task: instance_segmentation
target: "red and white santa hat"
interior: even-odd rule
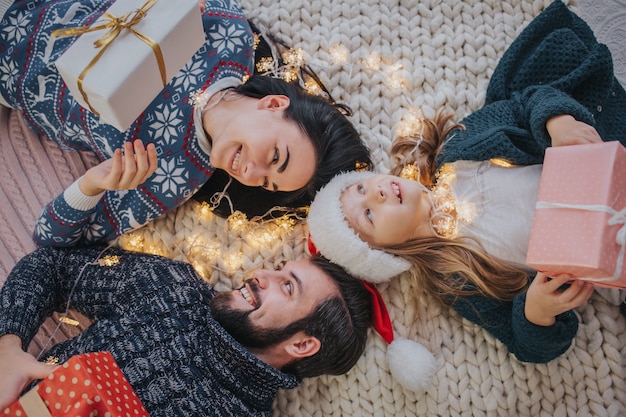
[[[372,247],[361,239],[349,225],[342,210],[340,199],[342,192],[348,187],[375,175],[373,172],[346,172],[336,176],[316,194],[315,198],[310,207],[307,219],[310,235],[317,249],[323,256],[346,269],[350,273],[359,278],[370,282],[379,283],[388,281],[393,277],[411,269],[411,263],[407,260]]]
[[[436,360],[431,352],[422,345],[406,338],[394,337],[392,325],[384,301],[374,285],[364,281],[365,286],[372,296],[373,311],[372,316],[372,326],[388,344],[386,357],[391,374],[396,381],[406,388],[413,391],[421,391],[428,388],[437,369]]]
[[[372,326],[388,344],[386,357],[392,377],[404,387],[413,391],[423,391],[428,387],[437,369],[436,360],[432,353],[419,343],[403,338],[395,337],[385,302],[373,283],[368,281],[386,281],[410,268],[410,263],[401,258],[370,247],[355,234],[344,219],[339,202],[339,196],[346,187],[372,175],[372,173],[358,173],[342,174],[331,181],[330,188],[323,188],[322,198],[318,200],[319,194],[315,197],[317,204],[313,211],[316,234],[316,238],[310,230],[308,249],[310,254],[320,254],[346,269],[350,273],[360,278],[372,297]],[[343,222],[334,222],[330,239],[324,237],[325,227],[319,227],[322,223],[323,202],[329,199],[330,210],[335,213],[335,218],[340,218]],[[315,239],[320,239],[326,250],[320,251]],[[349,246],[355,243],[359,246],[356,252],[350,250]],[[339,246],[333,244],[332,236],[337,237]],[[344,257],[337,252],[345,252],[352,254]],[[368,248],[363,248],[358,242],[365,244]],[[359,264],[366,264],[365,268],[361,268]]]

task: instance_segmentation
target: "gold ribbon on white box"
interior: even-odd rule
[[[166,78],[166,68],[162,52],[159,44],[133,28],[146,16],[147,12],[158,0],[149,0],[138,9],[130,11],[118,17],[106,12],[102,16],[107,22],[90,26],[86,26],[57,29],[52,32],[52,36],[63,37],[77,36],[85,33],[109,29],[104,35],[94,42],[94,47],[101,49],[97,54],[83,70],[80,74],[77,80],[78,88],[83,98],[93,113],[99,117],[99,113],[90,105],[87,95],[82,86],[84,78],[97,62],[116,38],[125,30],[129,31],[149,46],[155,55],[161,78],[164,87],[167,83]]]

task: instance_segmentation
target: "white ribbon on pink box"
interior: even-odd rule
[[[616,141],[549,148],[546,152],[526,262],[530,266],[549,275],[568,273],[576,278],[593,282],[595,286],[626,288],[626,271],[624,267],[626,248],[626,148]]]

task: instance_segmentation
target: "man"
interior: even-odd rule
[[[43,248],[24,257],[9,275],[0,295],[0,410],[14,401],[31,380],[45,377],[52,368],[41,363],[24,351],[43,320],[55,310],[64,311],[69,305],[93,320],[93,324],[77,337],[52,347],[45,355],[57,357],[62,362],[75,354],[106,350],[111,352],[151,416],[269,415],[278,390],[295,388],[304,377],[348,372],[363,352],[371,317],[371,300],[363,284],[321,257],[288,262],[278,270],[258,270],[237,290],[219,293],[197,275],[191,265],[156,256],[97,247],[76,249]]]

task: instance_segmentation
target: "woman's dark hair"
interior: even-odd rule
[[[227,192],[234,209],[241,211],[251,217],[263,215],[273,207],[299,208],[310,204],[317,190],[329,182],[339,172],[354,170],[358,167],[371,169],[372,163],[369,151],[353,125],[347,118],[351,110],[345,105],[337,104],[328,93],[328,98],[310,94],[294,82],[287,82],[281,79],[262,75],[254,75],[243,84],[232,90],[239,95],[258,99],[274,94],[287,96],[290,100],[290,105],[285,111],[285,117],[295,122],[310,139],[316,154],[316,168],[313,176],[307,185],[302,189],[290,192],[271,192],[258,187],[248,187],[234,180],[228,188]],[[230,178],[226,172],[217,169],[210,179],[194,197],[195,200],[207,201],[217,192],[223,191]],[[256,50],[255,62],[265,56],[272,56],[267,42],[263,36]],[[215,209],[215,213],[222,216],[231,215],[230,205],[223,199]],[[319,80],[309,68],[305,66],[300,70],[308,77],[312,78],[327,92]]]

